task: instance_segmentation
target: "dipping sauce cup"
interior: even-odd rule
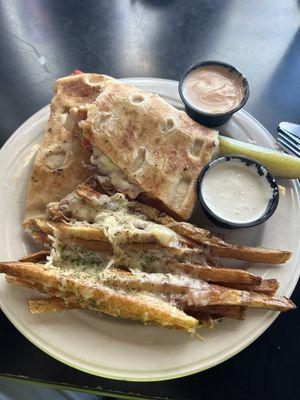
[[[273,214],[277,207],[279,199],[279,192],[277,183],[275,179],[265,167],[257,161],[247,157],[239,156],[229,156],[221,157],[207,164],[203,169],[199,177],[198,186],[198,194],[200,202],[206,214],[212,222],[226,228],[248,228],[263,223]]]
[[[218,61],[204,61],[191,66],[182,76],[179,82],[179,93],[182,100],[185,105],[186,112],[193,120],[209,127],[213,127],[221,125],[231,118],[232,115],[244,106],[248,99],[249,95],[249,85],[245,76],[237,69],[232,65]]]

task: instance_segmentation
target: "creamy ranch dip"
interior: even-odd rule
[[[218,217],[234,223],[246,223],[254,221],[261,217],[267,209],[269,202],[273,196],[273,190],[267,180],[265,175],[259,175],[256,167],[252,165],[248,166],[239,160],[229,160],[212,165],[205,174],[202,181],[201,188],[203,198],[210,210]]]
[[[240,104],[244,96],[245,92],[243,84],[243,77],[234,71],[224,67],[216,65],[204,65],[197,68],[188,73],[183,82],[183,94],[188,102],[195,108],[206,113],[215,114],[223,113],[234,109]]]

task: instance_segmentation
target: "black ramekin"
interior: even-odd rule
[[[198,181],[198,197],[203,208],[205,213],[212,222],[222,227],[230,229],[243,228],[247,228],[255,226],[261,224],[271,217],[275,211],[278,205],[279,199],[279,191],[278,186],[276,180],[266,167],[257,161],[253,159],[247,157],[236,155],[228,155],[217,159],[206,164],[203,169],[199,176]],[[273,197],[271,198],[264,214],[256,220],[246,223],[236,223],[223,219],[218,216],[209,208],[204,199],[202,193],[202,182],[204,177],[206,173],[209,169],[214,167],[217,163],[224,162],[232,160],[233,159],[239,159],[247,165],[254,165],[257,169],[258,175],[264,175],[269,183],[273,191]],[[216,196],[218,195],[216,192]]]
[[[227,63],[222,62],[218,61],[205,61],[194,64],[190,67],[181,77],[179,81],[179,86],[178,88],[180,97],[185,105],[186,113],[194,120],[206,126],[211,127],[215,127],[223,124],[232,117],[232,115],[244,106],[248,99],[250,94],[249,85],[247,80],[243,73],[233,66]],[[233,109],[223,113],[213,114],[204,112],[196,108],[187,101],[183,93],[183,84],[184,80],[189,73],[193,70],[205,65],[215,65],[223,67],[231,71],[233,71],[242,77],[242,81],[244,89],[244,96],[242,100],[238,106]]]

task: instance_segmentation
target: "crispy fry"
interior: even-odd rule
[[[68,224],[69,219],[72,215],[70,209],[65,216],[58,203],[52,203],[48,208],[48,215],[52,215],[54,220],[35,219],[36,234],[42,236],[52,235],[65,238],[67,246],[79,246],[86,249],[103,253],[112,258],[114,265],[128,269],[145,270],[145,273],[109,269],[97,277],[97,281],[85,274],[83,280],[63,273],[59,268],[49,270],[28,262],[42,260],[46,252],[23,259],[21,263],[0,263],[0,271],[16,276],[8,279],[10,283],[27,286],[53,297],[43,302],[33,301],[28,304],[32,312],[45,312],[49,310],[76,308],[85,308],[123,317],[144,320],[159,324],[191,330],[195,327],[195,319],[188,320],[188,314],[194,316],[200,321],[210,323],[213,319],[223,317],[242,319],[246,307],[286,311],[296,307],[288,298],[273,295],[279,286],[276,280],[264,280],[242,269],[211,266],[216,263],[215,257],[220,256],[256,262],[281,263],[287,261],[291,254],[285,251],[228,244],[221,238],[205,230],[184,222],[179,222],[150,206],[132,200],[127,205],[131,211],[144,214],[150,221],[166,226],[176,232],[180,245],[172,246],[162,244],[159,238],[149,229],[130,230],[124,227],[124,234],[116,249],[114,243],[110,243],[105,230],[100,225],[86,224]],[[104,191],[98,181],[90,182],[79,186],[75,191],[76,195],[80,196],[85,204],[94,204],[95,197],[99,199],[103,195],[94,189]],[[168,308],[172,307],[171,318]],[[143,258],[145,252],[148,257]],[[104,201],[109,201],[105,196]]]
[[[168,224],[169,227],[179,234],[200,244],[207,244],[211,249],[214,255],[227,258],[232,258],[252,262],[263,263],[278,264],[285,263],[291,257],[291,253],[287,251],[273,249],[269,249],[261,247],[251,247],[236,245],[234,245],[227,243],[217,236],[213,236],[210,232],[187,223],[174,221],[172,224]]]
[[[87,304],[80,303],[72,293],[68,292],[61,293],[60,291],[53,288],[44,288],[40,283],[36,283],[13,276],[6,275],[6,279],[10,284],[35,289],[42,293],[51,295],[52,297],[45,299],[39,299],[31,300],[31,307],[29,304],[29,311],[32,313],[37,313],[59,311],[74,309],[80,309],[85,308],[96,311],[100,311],[94,306],[90,308]],[[223,307],[219,307],[218,313],[214,310],[213,306],[211,311],[209,307],[204,307],[202,313],[199,307],[197,308],[194,307],[193,312],[195,315],[189,313],[189,310],[187,306],[187,314],[193,316],[200,322],[202,326],[211,326],[211,317],[215,318],[226,317],[239,319],[236,312],[234,310],[230,311],[228,307],[225,306],[223,311]],[[119,271],[119,273],[128,273],[123,271]],[[198,318],[196,318],[196,312],[198,312]],[[236,309],[239,307],[232,307]]]
[[[219,283],[252,284],[260,284],[261,278],[241,269],[223,268],[213,267],[191,263],[188,260],[202,262],[203,260],[203,250],[199,249],[179,248],[169,248],[166,250],[170,253],[170,257],[183,257],[187,262],[183,263],[177,262],[166,262],[164,266],[160,270],[173,272],[176,271],[183,271],[191,276],[206,280],[210,282]],[[97,232],[97,228],[81,228],[69,226],[64,223],[54,223],[46,225],[48,230],[49,225],[56,228],[62,233],[66,234],[66,232],[71,235],[74,243],[90,250],[101,250],[108,251],[112,249],[105,235],[101,236],[104,241],[91,240],[87,240],[86,237],[97,237],[97,235],[85,235],[86,229]],[[151,245],[153,244],[136,243],[135,245],[127,245],[128,251],[133,247],[135,251],[139,250],[160,249],[158,244]],[[117,263],[122,264],[122,259]],[[43,223],[38,222],[42,227],[44,222]],[[197,255],[199,255],[198,260],[196,259]]]
[[[56,297],[60,297],[62,296],[70,302],[74,302],[73,303],[77,302],[76,296],[70,292],[62,292],[56,288],[44,286],[42,282],[36,282],[20,278],[19,278],[15,276],[6,275],[6,278],[7,282],[13,285],[18,286],[25,287],[36,290],[37,291],[41,293]]]
[[[256,285],[255,285],[235,284],[236,283],[230,284],[230,288],[236,289],[249,291],[267,294],[272,295],[276,292],[279,286],[278,280],[274,279],[267,279],[265,280],[261,280],[260,284]],[[229,285],[225,285],[223,286],[227,286]]]
[[[224,317],[236,319],[243,319],[244,315],[244,308],[235,306],[213,306],[197,307],[185,306],[184,310],[187,314],[192,316],[202,322],[207,320],[209,316],[215,318],[219,318]],[[47,293],[52,295],[53,296],[59,296],[61,295],[58,290],[52,289],[45,290],[42,285],[37,283],[31,282],[27,280],[23,280],[13,276],[6,275],[6,280],[11,284],[30,288],[35,289],[42,293]],[[70,293],[64,293],[64,298],[54,297],[50,297],[57,300],[52,300],[57,307],[57,311],[60,311],[69,309],[68,303],[72,309],[79,308],[83,308],[83,304],[76,303],[76,298]],[[39,311],[42,312],[47,312],[47,307],[49,307],[49,311],[54,311],[51,306],[51,304],[47,305],[47,301],[45,301],[45,304],[40,307],[40,310],[43,310],[43,306],[45,311]],[[127,273],[122,271],[118,271],[120,275],[120,273]],[[45,299],[39,299],[40,301]]]
[[[261,281],[261,277],[252,274],[246,271],[239,269],[233,269],[222,267],[211,267],[206,265],[202,266],[197,264],[187,263],[170,263],[163,264],[162,269],[163,271],[172,273],[173,272],[177,273],[180,271],[192,277],[205,280],[209,282],[220,283],[226,283],[231,285],[232,283],[249,284],[247,285],[255,284],[259,284]]]
[[[28,279],[25,279],[14,276],[6,275],[6,278],[7,282],[15,286],[19,286],[24,287],[31,289],[33,289],[41,293],[46,294],[53,296],[61,296],[60,291],[51,287],[47,288],[45,286],[44,287],[42,282],[35,282]],[[64,296],[69,297],[70,301],[76,299],[72,293],[66,293]]]
[[[198,319],[204,319],[205,315],[209,315],[214,318],[228,318],[240,320],[244,320],[245,312],[246,308],[238,306],[212,306],[198,307],[188,306],[183,310],[188,314]]]
[[[103,278],[103,282],[117,288],[130,289],[149,291],[156,293],[172,294],[177,293],[180,295],[187,294],[187,298],[178,296],[179,304],[183,301],[184,303],[197,306],[209,305],[218,305],[245,306],[253,308],[264,308],[273,310],[284,311],[295,308],[295,305],[288,299],[284,297],[267,296],[263,294],[227,288],[221,286],[206,284],[202,287],[197,285],[197,281],[189,280],[186,278],[176,281],[172,278],[171,280],[156,279],[157,274],[145,274],[141,277],[138,275],[121,274],[115,273]],[[178,298],[173,296],[173,300]]]
[[[36,262],[45,261],[46,257],[50,254],[50,252],[46,250],[42,250],[42,251],[37,252],[23,257],[18,260],[21,262]]]
[[[27,301],[28,305],[28,308],[31,314],[37,314],[49,312],[56,312],[61,311],[81,308],[78,303],[70,303],[65,301],[64,299],[55,297],[48,297],[50,298],[36,299],[31,299]]]
[[[202,322],[210,320],[212,318],[228,318],[242,320],[244,317],[245,311],[243,307],[231,306],[207,306],[209,307],[188,308],[184,309],[187,314],[192,316],[198,320]],[[55,297],[48,297],[50,298],[36,299],[32,299],[28,300],[28,308],[31,314],[37,314],[51,312],[56,312],[75,309],[82,309],[82,306],[78,303],[70,303],[66,297],[66,299]]]
[[[111,301],[107,302],[103,301],[103,297],[112,296],[108,288],[102,285],[109,285],[114,288],[131,289],[142,291],[149,291],[153,293],[161,293],[165,295],[172,294],[172,301],[175,302],[184,309],[187,306],[201,307],[205,305],[210,306],[239,306],[255,308],[263,308],[281,311],[286,311],[295,308],[294,304],[288,299],[284,297],[269,296],[264,294],[233,289],[227,288],[221,286],[205,284],[203,288],[197,287],[197,283],[191,280],[186,284],[180,281],[164,281],[160,279],[152,279],[157,274],[144,274],[142,278],[140,276],[116,271],[103,277],[101,283],[87,282],[79,281],[70,277],[64,277],[65,288],[62,292],[60,282],[61,278],[59,273],[53,274],[38,264],[20,262],[18,263],[4,263],[0,264],[0,271],[17,277],[22,280],[29,281],[31,286],[38,289],[43,281],[42,289],[45,293],[62,297],[65,295],[69,296],[69,302],[76,301],[75,293],[83,298],[87,291],[92,292],[88,296],[90,300],[96,301],[96,306],[91,307],[87,302],[83,300],[84,307],[91,309],[96,309],[115,316],[115,311],[116,301]],[[136,306],[136,301],[139,296],[134,296],[116,291],[114,291],[113,295],[118,304],[122,306],[122,312],[128,316],[128,310],[124,311],[123,306],[130,307],[134,302],[134,309]],[[97,300],[101,299],[100,308]],[[152,305],[150,307],[153,312]]]
[[[212,234],[206,230],[185,222],[178,222],[169,216],[148,205],[135,201],[130,201],[128,205],[132,210],[143,214],[150,220],[159,224],[165,225],[189,241],[191,245],[206,245],[210,247],[213,255],[228,258],[235,258],[241,260],[252,262],[278,264],[284,263],[290,258],[291,254],[289,251],[285,251],[260,247],[251,247],[231,244],[227,243],[219,237]],[[81,185],[77,192],[83,199],[89,200],[93,196],[100,196],[102,194],[93,190],[93,185],[87,183],[82,185]]]
[[[273,249],[269,249],[261,247],[251,247],[235,245],[232,245],[221,240],[223,239],[215,238],[213,242],[210,242],[210,246],[214,255],[227,258],[232,258],[252,262],[259,263],[282,264],[288,261],[291,256],[291,252],[287,251]]]
[[[293,302],[289,299],[285,297],[281,296],[270,296],[263,294],[254,292],[250,292],[239,290],[226,288],[219,286],[213,285],[213,291],[210,296],[209,305],[236,305],[243,306],[251,308],[263,308],[271,310],[280,311],[287,311],[296,308]]]
[[[236,306],[207,306],[205,307],[186,307],[184,311],[189,315],[194,317],[200,321],[205,321],[210,318],[228,318],[241,320],[244,319],[245,308]],[[73,303],[68,301],[68,298],[50,297],[49,298],[35,299],[28,300],[28,305],[29,311],[33,314],[37,314],[41,313],[62,311],[66,310],[75,309],[82,309],[82,305],[78,303]]]
[[[34,283],[28,280],[21,279],[15,276],[7,275],[5,277],[7,282],[13,285],[18,286],[22,286],[35,289],[35,287]]]
[[[139,320],[145,323],[151,323],[163,326],[194,331],[199,322],[194,318],[189,316],[170,304],[156,297],[142,293],[129,294],[120,291],[116,291],[99,283],[83,280],[72,276],[64,277],[58,272],[52,270],[48,270],[39,264],[19,262],[0,263],[0,272],[36,283],[43,282],[43,288],[48,294],[52,294],[51,289],[59,290],[60,297],[63,297],[64,292],[73,293],[82,304],[88,309],[97,310],[110,315],[130,319]],[[63,278],[64,285],[60,284]]]
[[[206,291],[207,298],[204,298],[204,302],[207,301],[209,305],[216,306],[216,305],[225,306],[238,306],[236,305],[258,308],[277,309],[285,312],[287,309],[294,308],[294,304],[288,299],[280,297],[274,297],[261,295],[253,291],[235,290],[231,288],[226,288],[212,284],[202,290]],[[155,275],[161,275],[159,274],[145,274],[145,277],[140,278],[139,275],[134,275],[126,273],[121,273],[117,270],[116,270],[104,278],[104,282],[113,286],[125,289],[128,288],[138,290],[151,291],[155,293],[160,293],[180,294],[189,292],[191,290],[197,292],[197,281],[186,282],[188,278],[183,278],[182,282],[174,283],[174,278],[169,282],[163,280],[155,279]],[[252,287],[257,288],[258,286],[247,285],[246,288],[251,289]],[[197,307],[201,306],[201,301],[197,306],[196,302]]]
[[[35,221],[36,225],[43,233],[53,235],[54,230],[58,230],[62,234],[66,236],[86,240],[100,241],[102,242],[109,241],[105,233],[104,229],[99,226],[96,227],[92,225],[78,225],[74,226],[67,223],[66,222],[48,221],[41,219],[36,219]],[[140,230],[138,233],[133,233],[130,231],[127,232],[126,239],[129,244],[153,244],[162,247],[161,242],[150,232]],[[188,241],[184,238],[179,238],[182,245],[187,245]],[[125,237],[124,239],[124,245],[125,243]]]

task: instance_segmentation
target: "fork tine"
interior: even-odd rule
[[[288,137],[287,138],[284,134],[280,133],[278,136],[283,142],[287,144],[297,152],[297,151],[300,152],[300,146]]]
[[[300,138],[299,138],[291,133],[287,132],[288,131],[278,130],[278,135],[284,138],[288,138],[290,140],[298,146],[300,145]]]
[[[281,138],[277,138],[277,142],[286,152],[290,154],[295,155],[298,157],[300,157],[300,151],[298,150],[297,150],[284,140]]]

